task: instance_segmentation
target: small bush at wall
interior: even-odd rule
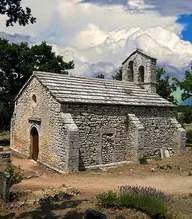
[[[152,218],[162,219],[163,218],[167,218],[168,214],[168,203],[172,200],[162,192],[150,187],[137,187],[125,186],[121,186],[119,191],[115,192],[111,191],[105,192],[101,194],[97,195],[97,205],[100,207],[109,208],[114,207],[123,208],[123,207],[136,209],[144,212],[150,216]]]
[[[142,164],[148,164],[147,159],[146,157],[143,157],[139,159],[139,163]]]

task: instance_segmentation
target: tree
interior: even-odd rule
[[[105,76],[103,74],[99,74],[95,77],[98,78],[105,79]]]
[[[157,94],[158,94],[169,101],[174,102],[172,103],[176,103],[177,102],[171,94],[172,94],[172,92],[176,90],[176,87],[173,82],[172,84],[170,81],[171,79],[169,74],[167,74],[165,70],[163,69],[165,68],[157,68],[156,71],[157,88]],[[164,75],[164,79],[163,77]]]
[[[162,68],[157,68],[156,70],[157,88],[157,94],[158,94],[164,98],[174,103],[176,103],[176,101],[172,95],[171,94],[176,88],[174,84],[170,82],[171,79],[169,74],[167,74],[165,70]],[[114,74],[113,76],[113,80],[122,80],[122,68],[119,68],[116,72],[115,76]],[[164,75],[164,79],[163,77]]]
[[[116,74],[112,76],[113,80],[122,80],[122,68],[120,67],[117,71],[116,69]]]
[[[16,43],[11,44],[6,40],[0,38],[0,93],[1,97],[0,102],[0,126],[8,127],[13,110],[13,105],[14,99],[17,94],[21,88],[29,78],[34,70],[44,71],[48,71],[63,74],[67,74],[69,69],[73,69],[74,65],[73,61],[67,62],[63,62],[63,57],[52,52],[52,47],[43,42],[39,45],[35,45],[30,48],[27,43],[14,44]]]
[[[191,71],[186,71],[185,73],[185,77],[183,81],[179,81],[178,79],[174,78],[175,81],[177,86],[179,86],[182,91],[183,91],[182,95],[182,99],[185,100],[191,97],[192,97],[192,65],[191,67]]]
[[[5,15],[9,18],[6,21],[6,26],[13,26],[13,23],[19,23],[20,26],[24,26],[30,23],[32,23],[32,24],[36,22],[36,18],[33,17],[31,13],[31,9],[27,7],[26,7],[25,11],[21,6],[21,0],[0,0],[0,13],[1,15]]]

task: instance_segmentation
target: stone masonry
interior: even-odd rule
[[[185,131],[179,124],[175,118],[175,106],[171,103],[157,95],[155,91],[156,82],[155,75],[155,66],[156,60],[144,54],[140,51],[135,51],[123,64],[123,81],[113,81],[109,80],[80,78],[45,72],[35,72],[17,96],[15,102],[15,107],[12,119],[11,130],[11,146],[13,150],[44,165],[61,172],[75,172],[81,170],[85,170],[90,167],[95,166],[109,165],[120,162],[131,161],[137,162],[139,158],[144,156],[149,157],[156,157],[160,156],[160,149],[165,148],[172,148],[178,154],[185,149]]]

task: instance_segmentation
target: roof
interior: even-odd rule
[[[174,107],[175,105],[156,94],[149,93],[134,83],[130,82],[111,80],[100,79],[96,78],[87,78],[75,77],[62,74],[53,73],[45,72],[34,72],[32,76],[24,86],[16,98],[16,100],[33,78],[36,77],[39,82],[45,87],[58,102],[63,103],[77,103],[100,104],[109,104],[122,105],[145,106],[155,106],[170,107]]]
[[[135,54],[138,53],[152,60],[155,60],[156,62],[157,59],[150,56],[144,53],[143,50],[139,49],[136,50],[132,53],[130,54],[128,58],[126,58],[126,60],[122,62],[123,65],[126,61],[127,62],[128,59]]]

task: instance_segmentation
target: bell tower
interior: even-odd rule
[[[156,93],[156,84],[157,86],[156,77],[156,59],[149,56],[145,54],[142,50],[138,49],[132,53],[122,64],[122,80],[132,82],[140,86],[145,89],[150,93]]]

